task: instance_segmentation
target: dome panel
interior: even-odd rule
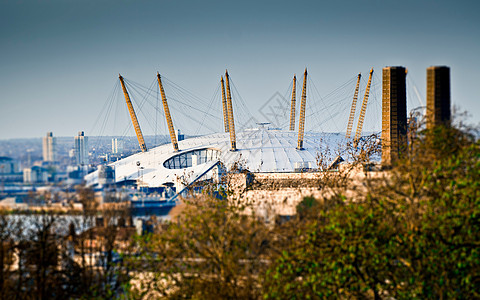
[[[186,139],[179,142],[179,152],[174,152],[172,145],[167,144],[151,149],[147,152],[138,153],[111,164],[115,167],[117,182],[127,179],[135,179],[139,177],[141,166],[144,184],[151,186],[158,186],[167,182],[175,183],[178,178],[187,175],[194,178],[206,170],[217,161],[221,161],[228,170],[236,163],[239,163],[242,167],[252,172],[294,172],[299,166],[312,168],[316,166],[317,157],[319,152],[329,148],[331,153],[326,155],[336,156],[335,150],[340,149],[345,142],[343,135],[330,133],[306,133],[304,139],[304,150],[297,150],[297,133],[291,131],[273,130],[262,127],[257,129],[253,129],[237,132],[237,151],[230,151],[230,133],[221,133]],[[192,155],[200,155],[197,157],[192,159]],[[183,157],[182,163],[177,157]]]

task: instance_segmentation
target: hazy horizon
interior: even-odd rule
[[[381,69],[386,66],[399,65],[408,67],[409,101],[415,100],[417,92],[424,100],[426,68],[432,65],[448,65],[451,69],[451,103],[470,113],[470,123],[480,123],[480,107],[476,87],[480,65],[480,20],[477,16],[480,4],[473,1],[454,2],[450,1],[338,1],[325,3],[316,1],[248,1],[236,2],[214,1],[92,1],[10,1],[0,0],[0,38],[2,49],[0,60],[1,98],[0,139],[41,137],[51,130],[55,136],[74,136],[82,130],[88,135],[96,135],[91,130],[118,81],[118,73],[147,87],[154,81],[156,72],[205,100],[201,108],[219,117],[220,103],[212,103],[221,76],[227,68],[241,97],[256,120],[264,120],[262,108],[276,92],[282,94],[288,89],[293,73],[300,80],[305,66],[309,71],[309,81],[321,96],[311,100],[321,105],[324,97],[346,82],[350,84],[360,71],[365,79],[371,66],[375,69],[376,98],[381,97]],[[203,119],[212,128],[206,129],[189,122],[188,116],[180,116],[182,110],[172,101],[175,127],[190,135],[221,131],[223,124],[215,119]],[[113,133],[133,135],[125,104],[120,103],[111,109],[115,117],[96,129],[99,133],[110,125]],[[161,117],[138,114],[145,135],[168,134]],[[328,122],[324,125],[327,130],[344,130],[347,121],[343,112],[336,117],[334,111],[316,115],[316,123]],[[365,130],[377,128],[380,119],[377,99],[371,99],[372,103]],[[413,84],[419,91],[412,92]],[[313,116],[306,123],[312,124]]]

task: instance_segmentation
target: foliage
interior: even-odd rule
[[[385,176],[368,178],[367,189],[355,202],[342,200],[346,197],[335,195],[328,201],[324,201],[313,207],[307,220],[290,224],[296,231],[291,246],[287,245],[267,271],[264,289],[266,298],[373,298],[377,299],[391,297],[400,299],[421,298],[460,298],[467,299],[479,297],[480,275],[480,144],[467,132],[448,127],[438,127],[433,130],[419,133],[403,159],[399,160]]]
[[[120,295],[123,282],[127,280],[125,272],[112,262],[111,252],[116,248],[114,242],[118,230],[117,226],[111,224],[102,228],[92,235],[95,216],[99,213],[94,205],[87,205],[89,201],[94,203],[93,192],[83,188],[81,194],[82,199],[88,208],[83,215],[39,211],[34,214],[16,215],[0,213],[0,299],[65,299],[72,298],[99,299],[112,298],[116,295]],[[102,214],[111,218],[118,218],[118,214],[104,209]],[[92,239],[96,240],[96,248],[92,243]],[[99,262],[104,262],[102,268]]]
[[[289,220],[272,224],[256,215],[244,193],[251,187],[249,174],[236,181],[234,177],[227,178],[222,186],[204,186],[204,195],[197,195],[183,205],[183,211],[170,222],[156,224],[154,233],[134,237],[129,248],[122,248],[123,264],[113,264],[113,252],[119,250],[117,221],[126,216],[114,209],[101,211],[105,221],[100,229],[84,231],[78,235],[76,229],[90,228],[100,214],[92,190],[81,188],[76,195],[86,209],[73,225],[65,217],[46,213],[28,216],[29,221],[9,215],[0,215],[0,278],[1,298],[39,299],[56,298],[102,299],[127,297],[133,299],[170,298],[215,299],[273,299],[349,298],[370,299],[421,299],[450,298],[467,299],[480,298],[480,143],[469,130],[443,126],[423,131],[410,130],[409,145],[391,167],[382,171],[374,171],[370,157],[378,157],[378,139],[374,135],[350,145],[349,154],[355,163],[346,167],[331,168],[328,161],[319,155],[318,161],[324,171],[318,179],[318,187],[323,193],[323,199],[305,197],[297,207],[297,215]],[[103,253],[103,268],[87,262],[91,253]],[[72,248],[78,259],[72,258]]]
[[[268,229],[263,222],[241,213],[238,208],[218,199],[203,196],[189,202],[181,215],[162,230],[147,237],[142,246],[144,250],[142,258],[134,260],[153,267],[155,274],[150,281],[143,280],[143,286],[133,289],[133,294],[144,299],[149,298],[153,295],[172,298],[219,299],[256,298],[260,297],[261,276],[259,276],[265,268],[265,259],[269,248]]]

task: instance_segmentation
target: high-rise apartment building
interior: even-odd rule
[[[432,66],[427,69],[427,128],[430,129],[439,125],[447,125],[450,121],[451,117],[450,92],[450,68],[445,66]]]
[[[122,154],[124,150],[124,141],[117,138],[113,138],[112,141],[112,154]]]
[[[398,158],[402,151],[406,149],[407,143],[406,84],[406,68],[397,66],[395,67],[387,67],[383,68],[382,90],[382,165],[390,165],[394,160]]]
[[[86,137],[83,131],[80,131],[76,137],[75,138],[75,153],[76,161],[77,165],[87,165],[89,164],[88,145],[88,137]]]
[[[54,137],[52,132],[48,132],[46,136],[44,137],[43,138],[43,161],[48,162],[52,162],[56,161],[56,138]]]

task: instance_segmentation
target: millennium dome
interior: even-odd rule
[[[213,174],[213,167],[220,162],[228,172],[234,168],[262,173],[283,172],[296,172],[304,170],[317,168],[317,160],[319,153],[326,153],[326,148],[334,150],[344,141],[344,135],[329,133],[305,133],[302,151],[297,149],[298,132],[271,129],[262,124],[258,128],[248,129],[237,133],[237,151],[231,151],[230,133],[220,133],[186,139],[178,142],[179,151],[174,151],[171,143],[159,146],[146,151],[135,154],[110,164],[115,169],[115,182],[135,180],[146,186],[153,187],[176,184],[180,181],[189,182],[211,178]],[[95,172],[86,177],[87,182],[95,180]],[[334,155],[332,150],[331,160]]]
[[[269,123],[260,123],[254,128],[235,131],[233,105],[228,72],[225,72],[225,81],[221,78],[223,117],[225,132],[217,133],[177,140],[161,76],[157,73],[158,83],[171,142],[151,149],[147,149],[124,79],[119,75],[121,85],[140,147],[143,151],[109,164],[114,171],[114,179],[115,183],[136,181],[137,185],[151,187],[172,186],[181,187],[180,182],[187,185],[195,181],[211,179],[225,172],[236,170],[246,170],[257,173],[288,173],[318,170],[318,160],[321,155],[323,163],[336,163],[348,158],[345,149],[352,128],[354,112],[353,105],[346,134],[321,132],[305,132],[307,73],[305,68],[298,126],[296,131],[295,96],[296,77],[294,76],[292,87],[292,95],[289,130],[268,127]],[[373,70],[371,69],[365,97],[359,119],[355,140],[361,136],[363,122]],[[88,185],[95,185],[102,176],[100,169],[84,177]],[[360,79],[360,74],[357,80],[354,102],[355,104]],[[185,103],[184,98],[176,99],[175,104]],[[342,105],[345,97],[342,101],[335,101],[334,105]],[[197,103],[186,107],[200,107]],[[202,120],[200,127],[206,124]],[[212,115],[206,110],[205,115]],[[176,111],[180,113],[185,113],[181,110]],[[186,119],[195,119],[191,116]]]

